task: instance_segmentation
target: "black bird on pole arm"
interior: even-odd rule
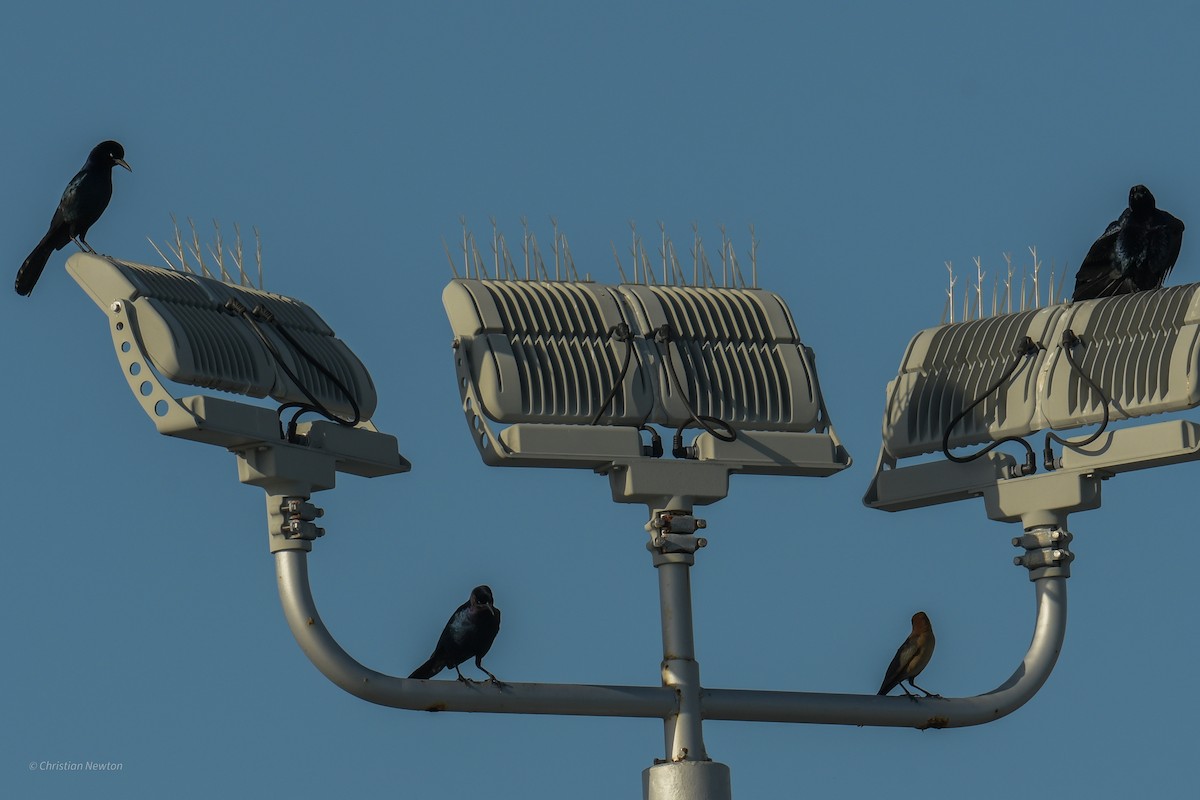
[[[108,206],[113,190],[111,169],[118,165],[133,171],[124,158],[124,149],[118,142],[109,140],[101,143],[92,149],[84,166],[68,184],[52,219],[49,230],[23,263],[16,276],[15,291],[24,297],[31,293],[52,252],[62,249],[67,243],[73,241],[85,252],[96,252],[86,241],[87,231],[100,217]]]
[[[1169,213],[1157,208],[1155,198],[1146,186],[1136,185],[1129,190],[1129,206],[1091,247],[1077,272],[1073,300],[1078,301],[1101,298],[1160,288],[1173,267],[1180,252],[1185,224]]]
[[[458,680],[469,683],[474,682],[462,675],[459,665],[472,657],[477,668],[489,676],[490,682],[498,684],[502,683],[480,663],[491,647],[500,627],[501,613],[495,606],[491,589],[484,584],[474,588],[468,601],[458,607],[447,623],[430,658],[408,677],[418,679],[429,679],[446,668],[454,668],[458,674]]]

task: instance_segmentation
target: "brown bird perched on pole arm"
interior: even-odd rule
[[[906,681],[914,688],[924,693],[926,697],[941,697],[916,685],[913,681],[929,663],[935,648],[935,638],[929,618],[922,610],[912,615],[912,631],[897,651],[888,668],[877,695],[886,695],[897,686],[903,689],[906,695],[915,701],[916,697],[902,683]]]

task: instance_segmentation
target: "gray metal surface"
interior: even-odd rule
[[[1111,476],[1123,472],[1200,459],[1200,425],[1187,421],[1147,422],[1107,428],[1087,445],[1083,435],[1046,442],[1042,453],[1020,465],[1011,455],[993,451],[965,463],[925,457],[940,451],[946,438],[951,448],[1013,437],[1024,439],[1044,430],[1071,428],[1102,421],[1106,409],[1111,422],[1192,408],[1200,403],[1200,283],[941,326],[918,333],[907,348],[897,377],[889,384],[880,457],[863,502],[872,508],[895,511],[984,496],[991,519],[1014,520],[1020,515],[1001,511],[994,498],[1016,486],[1044,486],[1042,508],[1058,508],[1054,487],[1063,474]],[[1034,355],[1018,356],[1020,342],[1027,336],[1042,347]],[[982,401],[960,420],[955,419],[981,397]],[[1073,510],[1097,507],[1098,488],[1093,501]],[[1020,488],[1021,495],[1040,490]]]
[[[1083,373],[1098,385],[1108,398],[1110,419],[1116,420],[1194,408],[1200,401],[1200,284],[1191,284],[941,326],[919,332],[907,347],[896,379],[889,384],[883,427],[883,454],[892,461],[941,450],[944,432],[952,420],[1005,372],[1025,335],[1044,348],[1023,363],[1007,382],[955,426],[950,437],[951,447],[982,443],[1006,436],[1025,436],[1044,429],[1069,429],[1101,420],[1101,400],[1070,365],[1066,357],[1063,336],[1069,329],[1082,341],[1070,349]]]
[[[316,608],[309,584],[306,553],[297,549],[275,553],[279,595],[286,620],[299,645],[312,662],[330,681],[351,694],[375,704],[413,710],[643,717],[664,718],[675,711],[676,694],[669,688],[525,683],[506,683],[501,688],[488,683],[467,684],[456,681],[422,681],[390,676],[364,667],[343,650],[324,625]]]
[[[707,689],[703,693],[702,704],[705,718],[748,721],[861,725],[926,728],[952,728],[983,724],[1008,715],[1026,703],[1045,683],[1056,662],[1064,640],[1067,615],[1066,578],[1046,578],[1035,582],[1038,606],[1034,634],[1026,655],[1009,679],[992,691],[972,697],[921,699],[915,702],[904,696],[882,697],[859,695]]]
[[[731,787],[730,770],[726,765],[715,762],[690,761],[686,762],[656,764],[642,772],[643,800],[731,800]]]
[[[306,553],[295,550],[276,553],[277,580],[283,611],[294,637],[314,665],[331,681],[356,697],[382,705],[413,710],[618,716],[670,719],[680,711],[676,691],[669,687],[651,687],[521,683],[506,683],[502,689],[488,684],[463,684],[456,681],[417,681],[385,675],[361,665],[341,648],[326,628],[315,606],[308,580]],[[1035,582],[1038,609],[1034,632],[1027,654],[1009,679],[991,692],[972,697],[911,700],[903,697],[753,690],[701,689],[699,696],[703,719],[927,728],[972,726],[989,722],[1014,712],[1042,687],[1056,663],[1064,639],[1067,608],[1065,578],[1046,578]],[[671,638],[682,650],[687,644],[672,632]]]
[[[722,464],[732,473],[822,476],[837,473],[851,462],[836,436],[823,403],[811,352],[799,340],[790,313],[781,298],[765,290],[681,286],[605,285],[588,282],[455,279],[443,291],[443,302],[454,333],[454,360],[464,412],[483,461],[494,466],[576,467],[604,471],[611,465],[641,458],[672,461],[671,446],[663,457],[644,455],[638,428],[648,424],[669,428],[698,427],[692,413],[727,423],[737,430],[736,442],[723,442],[696,429],[688,462]]]
[[[79,252],[68,259],[67,270],[101,309],[112,317],[116,345],[133,341],[146,362],[170,381],[255,397],[270,396],[280,402],[308,402],[308,397],[288,374],[288,369],[304,383],[304,387],[329,410],[348,416],[353,410],[345,394],[292,343],[293,339],[353,392],[362,420],[370,419],[378,402],[375,388],[366,368],[311,307],[297,299],[195,275]],[[231,301],[250,311],[260,307],[273,321],[257,321],[255,326],[226,308]],[[256,327],[284,361],[285,369],[259,336]]]

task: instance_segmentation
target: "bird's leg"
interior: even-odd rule
[[[910,685],[924,693],[926,697],[930,697],[941,698],[941,695],[929,692],[918,686],[911,680],[909,680]]]
[[[918,700],[918,697],[911,692],[904,686],[903,682],[898,684],[900,688],[904,691],[907,697],[911,700],[915,702]]]
[[[506,685],[501,681],[492,673],[483,666],[480,658],[476,658],[475,663],[477,668],[489,676],[490,682],[499,687],[502,687]]]
[[[95,254],[97,252],[86,241],[86,240],[82,235],[77,237],[72,237],[72,239],[80,248],[84,252]]]
[[[460,669],[458,665],[455,665],[455,669],[458,675],[457,679],[458,681],[470,684],[471,683],[476,683],[472,679],[468,678],[462,674]]]

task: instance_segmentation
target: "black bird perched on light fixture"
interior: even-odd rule
[[[1091,247],[1077,272],[1073,300],[1077,301],[1101,298],[1160,288],[1173,267],[1179,255],[1185,224],[1169,213],[1157,208],[1154,196],[1147,187],[1139,184],[1129,190],[1129,206]]]
[[[458,681],[474,682],[462,675],[459,665],[473,657],[476,667],[486,674],[493,683],[502,683],[480,663],[496,638],[500,626],[501,612],[494,605],[492,590],[486,584],[473,588],[468,601],[459,606],[447,622],[430,658],[408,677],[418,679],[430,679],[446,668],[454,668],[458,674]]]
[[[925,612],[919,611],[912,616],[912,631],[897,651],[889,665],[877,695],[886,695],[898,685],[912,699],[917,699],[902,683],[906,681],[928,697],[941,697],[927,691],[916,685],[913,681],[929,663],[935,648],[935,639],[929,619]]]
[[[23,263],[16,276],[15,289],[19,295],[30,295],[52,252],[61,249],[72,240],[85,252],[96,252],[86,241],[87,230],[102,216],[110,201],[113,189],[111,169],[119,165],[132,172],[130,165],[124,160],[124,149],[118,142],[109,140],[101,143],[92,149],[84,166],[68,184],[52,219],[49,230]]]

